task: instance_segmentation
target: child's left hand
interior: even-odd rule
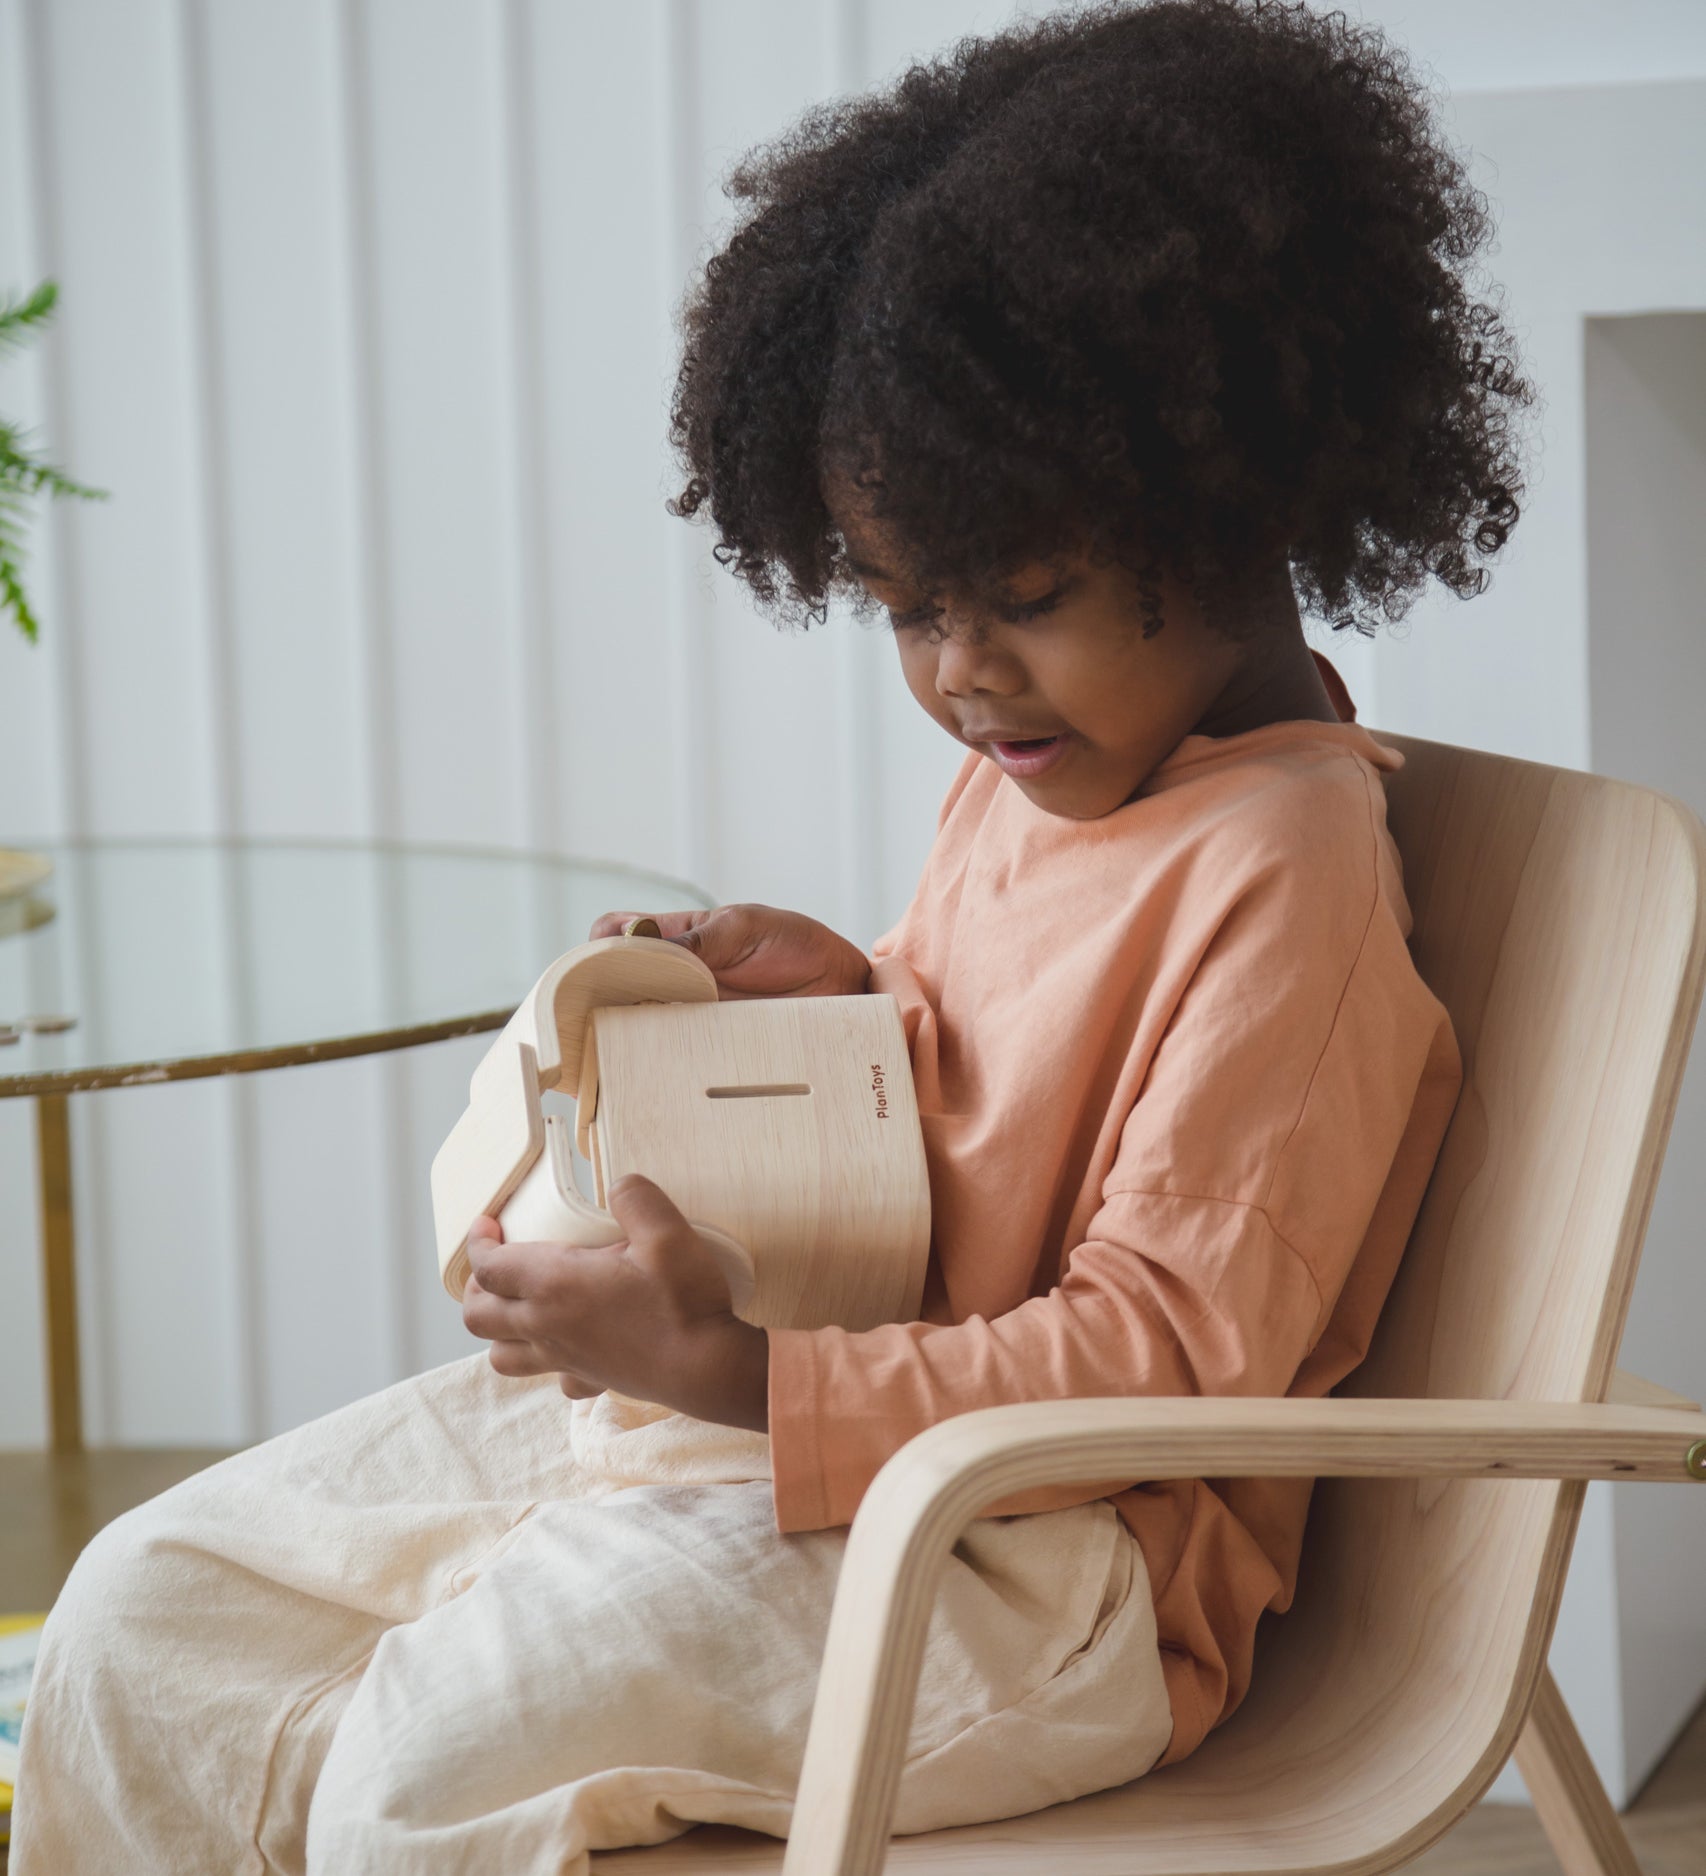
[[[463,1295],[463,1319],[471,1332],[491,1342],[490,1361],[499,1374],[518,1377],[558,1372],[564,1393],[578,1399],[609,1389],[705,1420],[762,1431],[767,1429],[768,1340],[763,1330],[734,1316],[727,1282],[716,1260],[666,1194],[648,1179],[630,1174],[609,1188],[609,1205],[628,1237],[612,1247],[585,1248],[549,1242],[506,1245],[495,1219],[477,1219],[466,1246],[472,1271]]]

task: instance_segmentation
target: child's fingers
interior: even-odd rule
[[[685,915],[679,930],[672,930],[659,921],[664,936],[676,940],[719,975],[748,961],[774,928],[775,915],[767,907],[737,904]]]
[[[465,1327],[476,1336],[489,1341],[532,1339],[550,1334],[549,1311],[543,1312],[537,1295],[505,1291],[495,1287],[475,1269],[465,1283],[461,1306]]]
[[[526,1247],[505,1245],[501,1237],[471,1230],[466,1249],[472,1280],[477,1279],[479,1288],[489,1294],[518,1300],[528,1293],[526,1278],[530,1263],[522,1253]]]
[[[494,1340],[487,1354],[491,1365],[497,1373],[508,1378],[521,1378],[552,1372],[552,1364],[548,1356],[533,1342],[519,1340]]]
[[[488,1215],[482,1215],[474,1220],[469,1230],[470,1240],[477,1235],[493,1242],[500,1243],[504,1242],[502,1227],[497,1219]]]
[[[741,994],[739,986],[723,983],[724,973],[740,970],[774,934],[778,916],[771,908],[737,903],[704,910],[649,916],[655,919],[662,937],[688,949],[719,978],[719,987],[732,996]],[[619,934],[630,915],[608,914],[594,926],[594,936]]]
[[[462,1301],[462,1313],[465,1326],[472,1334],[495,1343],[513,1339],[515,1330],[519,1326],[518,1311],[521,1306],[517,1300],[495,1295],[484,1288],[476,1274],[471,1274],[465,1286]]]
[[[593,940],[622,935],[626,925],[636,918],[644,917],[653,919],[658,925],[661,935],[666,938],[679,937],[708,915],[704,911],[691,910],[663,913],[645,913],[630,911],[607,912],[595,919],[588,936]]]

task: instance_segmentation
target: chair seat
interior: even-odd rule
[[[1543,1639],[1519,1619],[1477,1636],[1458,1631],[1452,1648],[1417,1659],[1412,1634],[1346,1623],[1346,1608],[1373,1606],[1338,1544],[1351,1530],[1401,1533],[1421,1502],[1444,1503],[1436,1482],[1358,1479],[1321,1481],[1311,1515],[1312,1548],[1337,1567],[1305,1576],[1292,1611],[1264,1622],[1250,1693],[1237,1712],[1184,1762],[1113,1789],[1010,1819],[895,1838],[884,1870],[949,1876],[1242,1876],[1321,1869],[1350,1872],[1393,1868],[1439,1838],[1496,1776],[1522,1723],[1512,1654]],[[591,1867],[602,1876],[771,1876],[782,1869],[784,1844],[755,1832],[703,1825],[667,1844],[595,1855]],[[1453,1487],[1461,1546],[1470,1554],[1494,1536],[1485,1519],[1508,1519],[1520,1500],[1521,1522],[1542,1537],[1559,1512],[1560,1488],[1550,1482],[1515,1482]],[[1466,1495],[1483,1515],[1462,1518]]]

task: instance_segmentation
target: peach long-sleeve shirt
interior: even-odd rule
[[[1400,857],[1386,825],[1382,776],[1404,758],[1360,726],[1337,670],[1315,653],[1341,721],[1286,720],[1225,738],[1188,734],[1125,806],[1090,822],[1048,815],[986,758],[970,755],[949,791],[918,891],[899,924],[874,946],[872,988],[898,997],[906,1023],[932,1181],[933,1239],[921,1320],[852,1333],[833,1328],[770,1331],[769,1423],[777,1525],[784,1533],[846,1524],[883,1462],[919,1430],[957,1413],[1004,1402],[1091,1395],[1324,1395],[1363,1358],[1462,1083],[1450,1018],[1413,966]],[[1180,1760],[1244,1698],[1259,1615],[1292,1601],[1310,1482],[1232,1480],[1048,1487],[1002,1500],[990,1513],[1034,1512],[1107,1496],[1139,1542],[1151,1580],[1175,1729],[1162,1763]]]

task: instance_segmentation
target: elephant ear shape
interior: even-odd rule
[[[435,1155],[431,1174],[437,1254],[445,1285],[459,1302],[467,1278],[466,1241],[476,1217],[497,1215],[541,1157],[547,1137],[540,1095],[554,1089],[578,1098],[589,1041],[589,1017],[596,1008],[651,1002],[715,1003],[719,993],[710,968],[680,946],[640,931],[652,921],[635,920],[635,934],[591,941],[562,955],[545,970],[470,1076],[470,1103]],[[588,1125],[596,1098],[595,1076],[582,1112]]]

